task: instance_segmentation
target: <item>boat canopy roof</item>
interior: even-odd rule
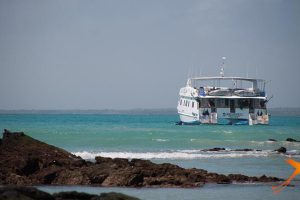
[[[189,78],[187,82],[187,86],[200,87],[206,86],[221,87],[234,88],[232,89],[243,88],[253,88],[254,90],[258,89],[262,91],[266,90],[265,89],[265,86],[267,82],[263,79],[248,78],[242,77],[235,77],[233,76],[229,77],[217,76],[214,76],[210,77],[195,77]],[[199,84],[207,82],[206,83],[205,85],[199,85]],[[252,85],[247,85],[247,83],[250,84]],[[246,84],[242,84],[245,82]],[[233,84],[230,83],[233,82]],[[244,87],[247,86],[249,87]]]
[[[194,77],[189,79],[194,80],[200,80],[198,81],[205,80],[238,80],[242,81],[257,82],[265,82],[265,80],[263,79],[246,78],[244,77],[228,77],[217,76],[213,77]]]

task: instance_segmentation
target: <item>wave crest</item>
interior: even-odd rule
[[[211,158],[231,158],[254,157],[266,157],[272,155],[276,155],[277,153],[273,151],[269,150],[259,151],[249,151],[245,152],[235,151],[208,152],[204,152],[200,150],[182,150],[178,151],[174,151],[156,152],[87,152],[89,151],[73,152],[74,154],[88,160],[93,160],[97,156],[114,158],[139,159],[165,159],[174,160],[178,159],[183,160],[200,159]]]

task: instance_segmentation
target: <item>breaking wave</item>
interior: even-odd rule
[[[288,151],[287,154],[279,154],[271,150],[255,151],[257,150],[249,151],[241,151],[227,150],[215,152],[209,152],[201,150],[181,150],[177,151],[153,152],[97,152],[87,152],[89,151],[73,152],[74,154],[88,160],[93,160],[97,156],[108,157],[112,158],[141,159],[162,159],[177,160],[175,159],[186,160],[198,159],[215,158],[215,159],[222,158],[232,158],[255,157],[265,157],[275,155],[273,156],[279,155],[296,157],[300,156],[300,152],[296,150]]]

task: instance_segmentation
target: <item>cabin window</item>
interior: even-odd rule
[[[192,108],[194,108],[194,102],[192,102]]]
[[[266,108],[266,101],[264,100],[260,100],[260,107],[262,108]]]
[[[229,99],[225,99],[225,107],[228,107],[229,105]]]
[[[215,105],[216,107],[220,107],[220,99],[215,99]]]
[[[202,100],[201,105],[202,108],[207,108],[208,106],[208,100],[206,99],[202,99],[201,102]]]
[[[230,113],[235,113],[235,100],[231,99],[230,102]]]
[[[249,107],[249,103],[248,99],[239,99],[238,104],[238,105],[240,109],[247,108]]]
[[[256,108],[260,108],[260,100],[259,99],[255,99],[254,102],[255,103],[254,107]]]
[[[225,99],[218,99],[217,103],[217,107],[225,107]]]
[[[216,104],[215,106],[216,102],[216,99],[210,99],[209,102],[209,106],[211,109],[212,114],[214,112],[216,112]]]
[[[250,99],[249,106],[249,113],[254,113],[254,100],[252,99]]]
[[[209,107],[215,107],[215,100],[214,99],[210,99],[209,102]]]

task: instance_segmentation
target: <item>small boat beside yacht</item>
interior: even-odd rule
[[[210,77],[196,77],[188,78],[186,86],[180,89],[177,110],[182,124],[246,124],[250,125],[263,124],[269,124],[269,115],[267,109],[267,105],[268,99],[265,91],[266,81],[262,79],[239,77],[224,76],[224,70],[222,66],[220,76]]]

